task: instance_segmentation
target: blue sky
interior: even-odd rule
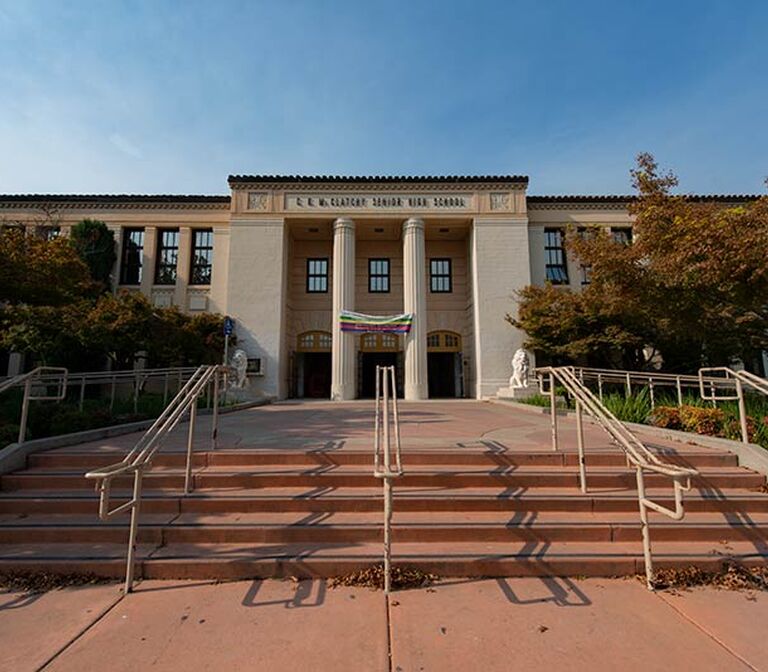
[[[531,194],[630,192],[628,172],[638,151],[649,151],[680,176],[683,192],[762,193],[768,169],[768,1],[564,1],[297,1],[73,1],[0,0],[0,193],[226,193],[228,173],[355,174],[529,174]]]

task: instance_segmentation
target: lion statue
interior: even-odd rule
[[[512,369],[512,375],[509,381],[509,388],[528,388],[528,377],[530,365],[530,358],[528,353],[524,348],[520,348],[515,352],[511,361]]]
[[[234,374],[230,381],[230,387],[237,389],[245,389],[248,383],[247,372],[248,361],[247,358],[247,353],[241,349],[236,349],[231,357],[230,364]]]

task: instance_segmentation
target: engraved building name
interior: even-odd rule
[[[323,209],[369,209],[373,210],[422,209],[466,209],[471,207],[473,198],[469,195],[453,194],[442,195],[370,194],[349,195],[345,194],[311,195],[287,194],[285,198],[285,205],[288,210]]]

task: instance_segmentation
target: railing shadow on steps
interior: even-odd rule
[[[641,523],[646,581],[649,590],[654,590],[654,576],[648,514],[650,509],[677,521],[684,518],[683,492],[691,489],[691,478],[698,475],[697,469],[665,463],[641,441],[582,383],[573,367],[544,367],[536,369],[541,393],[550,396],[552,449],[558,451],[558,425],[556,409],[556,387],[561,384],[575,401],[580,485],[582,492],[587,493],[586,468],[584,453],[583,412],[589,414],[625,454],[628,466],[635,467],[639,510]],[[673,483],[675,508],[671,509],[649,499],[645,490],[645,471],[669,477]]]
[[[143,479],[144,474],[152,468],[152,460],[168,435],[188,412],[189,420],[185,468],[184,494],[190,494],[193,488],[192,468],[193,446],[198,400],[208,387],[213,383],[213,405],[211,439],[212,450],[216,447],[218,427],[220,380],[229,373],[229,367],[221,365],[204,365],[197,368],[189,379],[150,427],[120,462],[93,470],[85,474],[86,479],[96,480],[96,489],[99,494],[99,518],[104,521],[127,511],[131,511],[126,568],[125,593],[131,592],[133,588],[137,532],[141,507]],[[132,498],[110,510],[110,496],[112,481],[122,477],[133,477]]]

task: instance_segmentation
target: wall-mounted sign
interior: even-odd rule
[[[285,210],[450,210],[467,210],[473,207],[473,196],[468,194],[331,194],[286,194],[285,199]]]

